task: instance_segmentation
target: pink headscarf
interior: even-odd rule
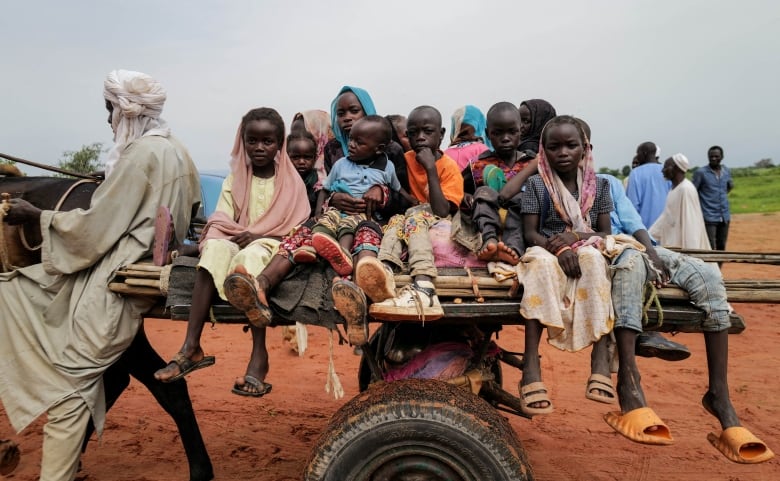
[[[274,193],[268,209],[251,226],[249,216],[250,192],[253,173],[251,162],[244,148],[242,125],[239,125],[231,155],[230,169],[233,176],[232,194],[235,218],[231,218],[224,212],[216,211],[211,215],[201,234],[201,246],[206,239],[227,239],[245,231],[258,235],[280,237],[288,234],[296,227],[308,219],[311,213],[305,185],[286,152],[286,145],[282,145],[274,160],[275,170]]]
[[[317,155],[314,166],[318,179],[313,189],[317,191],[322,189],[322,183],[327,175],[324,162],[324,148],[327,143],[334,138],[334,135],[331,126],[329,113],[322,110],[309,110],[298,113],[303,117],[305,129],[314,136],[317,146]]]
[[[579,195],[579,203],[564,185],[557,173],[551,167],[545,154],[544,143],[544,131],[550,126],[549,121],[542,131],[538,156],[539,162],[538,167],[539,173],[550,195],[551,200],[556,211],[561,218],[568,226],[566,231],[594,232],[590,225],[589,212],[594,203],[596,192],[596,175],[594,167],[594,160],[591,148],[582,128],[578,123],[574,122],[575,126],[585,139],[585,155],[578,165],[577,180]]]

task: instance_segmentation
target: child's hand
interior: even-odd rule
[[[566,246],[570,246],[576,241],[576,237],[571,233],[567,233],[566,232],[562,233],[556,234],[549,238],[548,239],[545,248],[550,252],[554,254],[562,248]]]
[[[433,151],[429,147],[425,147],[420,150],[416,152],[416,158],[419,163],[427,170],[435,169],[435,164],[436,160]]]
[[[248,245],[255,240],[259,239],[261,236],[253,234],[249,231],[245,231],[233,237],[229,240],[237,244],[240,248],[244,248]]]
[[[366,212],[367,218],[371,218],[373,213],[378,207],[382,205],[383,201],[383,192],[381,186],[377,185],[373,185],[363,196],[363,200],[366,206]]]
[[[573,278],[577,278],[581,277],[581,272],[577,254],[573,251],[569,249],[561,253],[558,257],[559,265],[567,276]]]
[[[363,199],[356,198],[344,193],[336,193],[331,196],[329,206],[337,209],[338,210],[351,215],[364,213],[366,210],[366,205]]]
[[[653,266],[660,271],[660,278],[658,277],[653,281],[656,286],[660,288],[666,286],[670,282],[671,278],[671,274],[668,268],[664,264],[658,255],[655,249],[647,249],[647,254]]]

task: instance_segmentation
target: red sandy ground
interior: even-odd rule
[[[726,460],[706,440],[707,433],[720,430],[716,421],[703,410],[699,401],[707,386],[705,357],[702,335],[681,333],[674,339],[689,345],[693,355],[687,360],[673,364],[653,359],[640,359],[644,388],[651,405],[670,427],[677,443],[672,447],[654,447],[635,444],[618,435],[601,419],[604,413],[616,407],[586,400],[584,395],[589,363],[589,352],[567,354],[543,344],[542,348],[544,379],[551,391],[557,411],[530,421],[512,416],[511,422],[524,445],[538,480],[648,480],[684,480],[767,481],[780,479],[780,462],[776,459],[762,465],[738,465]],[[347,346],[335,346],[335,362],[346,393],[345,399],[336,400],[324,391],[328,354],[327,331],[310,328],[309,349],[301,359],[282,343],[280,329],[269,331],[272,393],[260,399],[242,398],[229,393],[235,376],[242,374],[249,351],[249,336],[237,325],[222,325],[204,332],[204,347],[219,360],[214,367],[193,373],[188,382],[198,419],[214,464],[217,480],[253,479],[275,481],[300,479],[308,453],[332,413],[357,392],[356,376],[358,359]],[[88,480],[187,480],[187,466],[174,424],[135,379],[109,415],[102,445],[93,440],[84,459],[83,477]],[[780,325],[775,324],[780,313],[780,305],[746,304],[733,306],[745,317],[748,327],[744,333],[730,337],[730,386],[733,402],[744,424],[780,453],[780,391],[776,375],[780,366]],[[779,252],[780,213],[768,215],[739,215],[732,222],[729,244],[731,250]],[[10,436],[20,443],[24,458],[10,480],[34,480],[39,469],[42,419],[21,434]],[[172,356],[182,341],[185,323],[148,319],[146,328],[151,341],[164,357]],[[731,264],[723,268],[727,278],[780,278],[780,267]],[[510,350],[522,350],[521,327],[509,327],[501,333],[500,344]],[[0,437],[8,437],[13,432],[4,415],[0,415]],[[506,369],[505,386],[516,386],[520,374]]]

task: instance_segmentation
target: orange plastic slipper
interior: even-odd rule
[[[763,441],[762,441],[745,428],[740,426],[725,428],[719,438],[715,433],[710,433],[707,438],[711,444],[730,460],[737,463],[750,464],[754,464],[764,462],[773,458],[774,454]]]
[[[650,407],[643,407],[632,410],[625,414],[618,412],[610,412],[604,415],[604,420],[616,431],[631,440],[640,443],[654,445],[670,445],[674,442],[670,430]]]

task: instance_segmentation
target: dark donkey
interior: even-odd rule
[[[185,380],[169,383],[163,383],[154,379],[154,372],[166,366],[165,362],[149,343],[142,325],[130,346],[115,364],[108,368],[104,375],[104,380],[107,410],[111,407],[128,385],[131,375],[142,383],[152,394],[160,405],[173,419],[177,425],[189,465],[190,481],[207,481],[213,479],[213,468],[199,429]],[[7,192],[13,197],[21,197],[41,209],[58,210],[70,210],[76,208],[88,208],[93,194],[98,184],[93,181],[84,181],[68,178],[42,177],[0,177],[0,192]],[[3,229],[5,244],[0,246],[3,251],[3,257],[18,267],[40,262],[40,252],[27,249],[37,247],[41,241],[40,231],[30,227],[20,232],[4,224]],[[87,443],[94,429],[91,420],[82,450],[86,449]]]

